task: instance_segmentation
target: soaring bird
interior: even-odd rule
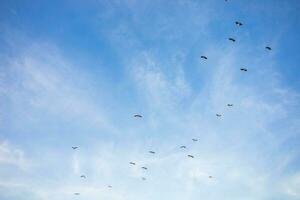
[[[242,26],[243,24],[241,22],[237,21],[234,23],[238,26]]]
[[[227,104],[227,106],[232,107],[234,105],[232,104]]]
[[[108,185],[108,188],[112,188],[112,186],[110,185]]]
[[[209,178],[214,178],[211,176],[209,176]]]
[[[136,163],[132,162],[129,163],[132,165],[136,165]]]
[[[73,148],[74,150],[78,148],[77,146],[72,146],[72,150]]]
[[[188,155],[188,157],[193,158],[195,157],[192,155]]]
[[[142,180],[145,181],[147,179],[144,177],[142,177]]]
[[[86,178],[86,176],[84,175],[79,176],[82,178]]]
[[[240,68],[241,71],[243,71],[247,72],[248,70],[245,68]]]
[[[74,193],[74,195],[80,195],[80,193]]]
[[[147,167],[141,167],[142,169],[147,170]]]
[[[142,115],[136,114],[133,116],[136,118],[142,118]]]
[[[154,154],[156,153],[153,151],[149,151],[149,153]]]
[[[199,140],[194,138],[193,137],[192,141],[197,142]]]
[[[186,148],[186,146],[182,146],[179,148]]]
[[[216,114],[217,117],[221,117],[223,115],[219,114]]]
[[[206,59],[208,58],[205,56],[201,56],[201,58]]]
[[[264,47],[268,50],[272,50],[271,47],[268,46]]]
[[[227,38],[231,41],[234,42],[237,41],[233,38]]]

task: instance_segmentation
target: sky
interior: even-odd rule
[[[300,194],[300,19],[300,2],[296,0],[184,0],[59,0],[43,1],[1,0],[0,5],[0,200],[63,200],[84,199],[97,200],[101,199],[114,200],[195,200],[199,198],[209,200],[300,200]],[[143,118],[134,118],[133,114],[141,114]],[[236,26],[235,21],[243,22],[243,26]],[[236,42],[228,41],[229,36],[235,38]],[[239,68],[248,68],[246,73]],[[265,46],[270,46],[272,50],[266,50]],[[207,55],[207,60],[200,58]],[[187,149],[180,148],[183,144]]]

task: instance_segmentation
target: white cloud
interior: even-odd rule
[[[0,144],[0,165],[12,165],[16,166],[21,169],[24,170],[28,169],[28,168],[30,165],[30,163],[26,157],[25,159],[25,152],[20,149],[13,146],[9,143],[6,141],[2,141]]]
[[[272,67],[276,62],[275,58],[259,56],[251,61],[255,64],[248,73],[240,74],[239,67],[248,60],[238,56],[244,53],[244,45],[227,47],[219,45],[203,47],[202,51],[210,55],[206,63],[200,61],[188,69],[186,67],[188,50],[172,48],[171,52],[181,56],[177,61],[172,55],[164,59],[153,50],[145,50],[141,53],[132,52],[125,61],[129,76],[138,94],[136,102],[141,104],[140,108],[144,110],[144,119],[137,121],[124,122],[121,133],[109,142],[103,137],[93,137],[74,154],[49,147],[51,159],[36,158],[36,162],[41,160],[45,163],[36,167],[43,177],[33,176],[29,185],[22,179],[20,185],[15,183],[16,179],[5,182],[6,186],[12,190],[16,188],[30,191],[42,199],[73,199],[73,192],[81,192],[81,197],[95,199],[196,199],[200,197],[207,199],[248,199],[271,199],[272,195],[276,194],[299,197],[298,189],[299,179],[298,175],[286,178],[285,171],[287,167],[296,157],[288,150],[283,150],[282,143],[289,140],[297,134],[285,131],[284,135],[277,127],[283,120],[287,123],[283,128],[298,130],[297,117],[291,117],[291,107],[285,108],[289,104],[298,105],[299,95],[281,85],[280,80]],[[11,71],[18,81],[5,93],[12,99],[14,108],[24,109],[25,105],[39,112],[44,112],[60,119],[71,119],[72,123],[81,124],[88,129],[92,126],[105,128],[109,133],[117,131],[109,116],[104,104],[96,102],[110,92],[109,88],[101,88],[100,95],[93,96],[88,90],[93,80],[89,80],[89,74],[68,62],[55,47],[37,43],[16,57],[11,63]],[[170,34],[175,26],[170,25],[173,19],[169,17],[154,25],[162,27],[155,33],[149,33],[152,39],[164,34],[163,40],[169,42],[178,39],[189,29],[185,28],[178,33]],[[123,42],[123,46],[135,47],[140,45],[139,40],[127,25],[119,25],[112,38]],[[22,151],[16,151],[2,145],[0,149],[0,161],[22,166],[23,155]],[[203,80],[203,86],[196,89],[185,73],[189,70]],[[185,8],[197,12],[192,1],[181,1]],[[140,10],[133,11],[135,23],[140,24]],[[148,147],[156,151],[154,156],[147,155]],[[224,115],[220,120],[214,116],[217,111]],[[257,70],[266,63],[271,63],[263,70]],[[234,107],[230,109],[226,107],[226,103],[233,103]],[[88,179],[82,180],[78,176],[84,173]],[[130,166],[128,161],[135,161],[138,166]],[[188,149],[183,151],[177,147],[187,145]],[[195,136],[200,140],[194,143],[190,140]],[[275,181],[282,182],[278,187],[273,187]],[[147,172],[140,170],[143,165],[148,167]],[[141,176],[147,176],[147,181],[140,181]],[[187,158],[187,154],[194,154],[194,159]],[[124,118],[115,117],[116,121],[125,121]],[[84,133],[80,137],[85,139],[89,135]],[[113,185],[113,189],[109,190],[106,185]],[[129,5],[135,10],[135,2]],[[63,167],[63,177],[59,176]],[[59,138],[66,141],[71,138]],[[70,161],[63,159],[70,156]],[[201,19],[202,14],[195,19]],[[201,27],[210,21],[208,19]]]
[[[40,112],[42,111],[48,114],[67,120],[83,121],[93,127],[101,129],[102,128],[108,130],[112,133],[118,132],[110,123],[108,119],[108,112],[104,110],[103,102],[101,98],[96,101],[92,96],[91,92],[94,88],[93,84],[88,80],[89,78],[85,72],[74,65],[70,64],[66,59],[62,57],[57,48],[52,45],[40,43],[29,46],[26,52],[21,53],[9,61],[10,68],[6,72],[8,77],[13,76],[16,81],[11,84],[4,85],[0,88],[6,88],[3,95],[7,96],[15,109],[20,109],[15,112],[23,113],[26,109],[26,120],[38,120],[31,115],[36,111]],[[27,111],[30,107],[30,112]]]

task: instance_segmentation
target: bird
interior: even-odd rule
[[[238,26],[242,26],[243,24],[241,22],[237,21],[234,23]]]
[[[153,151],[149,151],[149,153],[154,154],[156,153]]]
[[[227,38],[231,41],[234,42],[237,41],[233,38]]]
[[[264,47],[268,50],[272,50],[271,47],[268,46]]]
[[[137,118],[142,118],[142,115],[138,114],[135,114],[134,117]]]
[[[195,142],[199,140],[194,138],[192,140]]]
[[[142,177],[142,180],[145,181],[147,179],[144,177]]]
[[[186,148],[186,146],[182,146],[179,148]]]
[[[109,188],[112,188],[112,186],[110,185],[106,186]]]
[[[219,114],[216,114],[217,117],[221,117],[223,115]]]
[[[245,68],[240,68],[241,71],[243,71],[247,72],[248,70]]]
[[[86,176],[84,175],[79,176],[82,178],[86,178]]]
[[[136,163],[132,162],[129,163],[132,165],[136,165]]]
[[[193,158],[195,157],[192,155],[188,155],[188,157]]]
[[[77,146],[72,146],[73,151],[74,150],[78,148]]]
[[[211,176],[209,176],[209,178],[214,178]]]
[[[147,167],[141,167],[142,169],[147,170]]]
[[[201,58],[205,59],[209,59],[205,56],[201,56]]]
[[[232,107],[234,105],[232,104],[227,104],[227,106]]]
[[[80,195],[80,193],[74,193],[74,195]]]

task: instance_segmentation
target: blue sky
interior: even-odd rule
[[[81,199],[135,200],[196,199],[202,198],[209,200],[224,199],[293,200],[300,199],[300,71],[299,67],[300,59],[300,2],[296,0],[281,1],[277,0],[252,1],[222,0],[177,0],[171,1],[149,0],[100,0],[32,1],[5,0],[0,2],[0,200],[26,200],[49,199],[58,200]],[[132,118],[135,113],[143,115],[142,119]],[[236,43],[228,42],[228,37],[235,37]],[[244,24],[240,28],[234,24],[237,20]],[[240,72],[241,67],[246,67],[249,72]],[[265,46],[271,46],[273,51],[266,51]],[[207,56],[207,60],[200,59],[201,54]],[[129,165],[130,161],[137,162],[136,166]],[[154,155],[147,153],[151,150],[156,151]],[[184,144],[188,149],[179,149]],[[71,146],[80,146],[75,151]],[[187,154],[192,154],[194,158],[188,158]],[[141,166],[146,166],[148,170],[142,170]],[[79,178],[83,173],[87,179]],[[223,114],[219,119],[216,113]],[[198,138],[196,143],[191,138]]]

